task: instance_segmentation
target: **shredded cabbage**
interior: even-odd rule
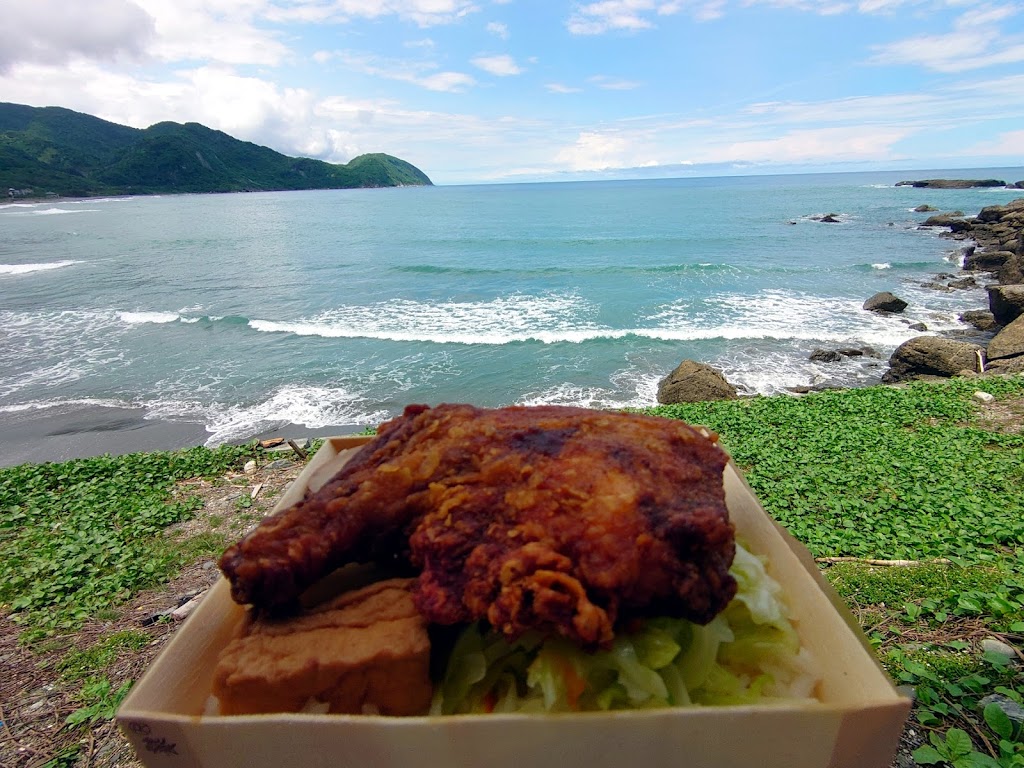
[[[552,712],[655,708],[675,706],[757,704],[811,697],[817,680],[809,653],[801,647],[778,583],[766,571],[763,561],[738,544],[731,572],[739,584],[737,594],[724,611],[704,627],[682,619],[662,617],[647,619],[616,635],[611,648],[588,654],[562,638],[545,639],[530,633],[511,643],[478,622],[463,630],[453,647],[442,682],[435,690],[432,714],[500,712]]]

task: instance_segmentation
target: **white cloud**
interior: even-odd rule
[[[1003,34],[1004,21],[1020,11],[1020,7],[1003,6],[999,7],[987,6],[982,8],[970,9],[954,21],[954,30],[946,34],[913,36],[884,46],[876,46],[871,63],[882,65],[914,65],[941,72],[950,73],[962,72],[997,65],[1024,62],[1024,36]]]
[[[780,136],[766,139],[734,140],[717,141],[713,137],[692,159],[702,163],[722,162],[789,163],[802,163],[828,161],[877,160],[893,159],[896,155],[894,145],[912,133],[911,129],[900,127],[877,127],[860,125],[799,130],[794,130]]]
[[[461,92],[474,85],[476,81],[472,76],[462,73],[449,71],[445,71],[423,77],[408,79],[413,83],[432,91],[449,92]]]
[[[60,65],[79,58],[100,61],[112,61],[122,57],[139,58],[144,57],[146,45],[155,35],[155,25],[152,17],[129,0],[97,0],[87,3],[58,0],[34,0],[30,2],[4,2],[0,8],[0,73],[8,71],[18,63]]]
[[[555,155],[555,163],[574,171],[602,170],[610,168],[630,167],[637,164],[630,159],[631,145],[627,139],[618,135],[596,132],[581,132],[573,145],[562,149]]]
[[[288,6],[275,5],[268,0],[251,0],[251,4],[266,6],[265,14],[268,20],[278,22],[297,22],[346,23],[356,19],[375,19],[387,16],[394,16],[422,27],[428,27],[455,23],[469,14],[479,11],[478,6],[470,0],[291,0]],[[244,4],[248,0],[238,0]]]
[[[600,0],[602,1],[579,6],[566,23],[569,33],[576,35],[597,35],[613,30],[637,30],[650,28],[654,25],[644,16],[656,8],[656,3],[651,0]]]
[[[605,90],[633,90],[642,86],[640,83],[619,78],[602,75],[598,75],[588,78],[588,81]]]
[[[510,55],[495,55],[493,56],[480,56],[472,59],[471,63],[477,67],[493,75],[500,76],[509,76],[521,74],[523,70]]]
[[[486,30],[490,33],[504,40],[509,39],[509,32],[508,27],[506,24],[498,22],[489,22],[486,26]]]
[[[851,10],[854,6],[849,2],[842,0],[748,0],[749,5],[765,5],[772,8],[780,8],[797,10],[817,14],[823,16],[830,16],[840,14]],[[903,0],[865,0],[865,12],[871,12],[867,9],[876,7],[880,10],[887,6],[895,6],[901,4]]]
[[[277,65],[290,56],[289,48],[281,42],[279,33],[262,28],[257,23],[270,0],[176,0],[172,3],[165,0],[134,0],[155,20],[156,36],[149,48],[151,55],[168,62],[198,62],[234,65],[252,64],[261,65]]]
[[[553,93],[565,94],[581,92],[582,89],[558,83],[547,83],[544,87],[549,91]]]
[[[475,84],[475,79],[468,74],[450,71],[436,71],[437,65],[431,62],[383,59],[373,54],[361,54],[350,52],[339,52],[338,56],[349,68],[374,76],[414,84],[431,91],[440,92],[461,92]]]
[[[993,140],[980,142],[964,150],[964,155],[981,156],[1011,156],[1024,157],[1024,129],[1000,134]]]

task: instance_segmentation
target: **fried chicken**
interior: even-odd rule
[[[715,442],[679,420],[558,406],[482,409],[467,405],[408,406],[403,415],[389,422],[328,482],[297,504],[271,517],[223,555],[220,562],[237,602],[271,609],[285,607],[313,582],[343,564],[400,556],[421,571],[414,592],[416,606],[429,623],[450,624],[482,619],[512,639],[531,629],[564,636],[589,649],[610,644],[617,619],[634,615],[676,615],[705,624],[732,599],[737,586],[728,571],[735,553],[734,534],[725,504],[722,476],[727,457]]]

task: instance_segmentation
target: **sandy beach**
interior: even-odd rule
[[[50,408],[0,413],[0,467],[29,463],[60,462],[78,458],[186,448],[205,444],[210,435],[204,424],[196,422],[172,421],[149,418],[146,409],[93,406],[64,405]],[[248,438],[263,439],[280,436],[290,438],[332,436],[362,431],[362,427],[347,425],[334,425],[315,429],[293,424]]]

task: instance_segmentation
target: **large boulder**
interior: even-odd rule
[[[987,348],[987,356],[989,360],[1010,358],[1024,355],[1024,315],[1021,315],[1001,330],[990,341]]]
[[[919,226],[924,227],[948,227],[951,232],[965,232],[971,230],[971,223],[960,215],[944,213],[929,217]]]
[[[982,310],[968,310],[959,315],[959,321],[972,325],[978,330],[983,331],[987,331],[991,330],[998,325],[995,320],[994,316],[990,311]]]
[[[963,269],[968,270],[991,271],[997,271],[1016,255],[1008,251],[975,251],[966,256],[964,260]]]
[[[997,276],[999,283],[1005,285],[1020,284],[1024,284],[1024,249],[1021,253],[1015,254],[1000,268]]]
[[[1007,374],[1024,373],[1024,355],[1015,357],[995,360],[986,366],[986,372],[994,374]]]
[[[1006,326],[1024,313],[1024,285],[994,285],[988,286],[989,307],[997,323]]]
[[[907,302],[886,291],[877,293],[864,302],[863,309],[870,311],[892,313],[897,313],[901,312],[908,306]]]
[[[919,336],[904,342],[895,350],[890,358],[890,370],[883,375],[882,382],[892,383],[926,377],[951,377],[964,370],[978,371],[978,355],[984,351],[981,346],[967,342],[932,336]]]
[[[690,360],[685,360],[659,383],[657,397],[659,403],[665,404],[733,399],[738,397],[735,387],[728,382],[720,371],[708,365]]]

